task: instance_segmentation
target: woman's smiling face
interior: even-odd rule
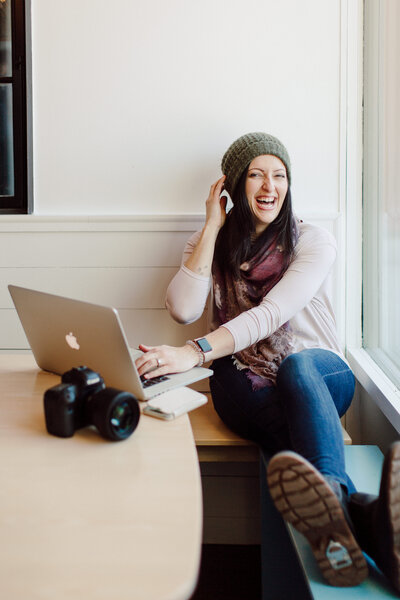
[[[260,235],[275,219],[278,215],[280,211],[286,196],[288,188],[288,179],[285,165],[279,158],[273,155],[260,155],[250,163],[246,179],[245,190],[250,209],[252,213],[254,222],[256,235]]]

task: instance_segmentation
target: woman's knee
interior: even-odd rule
[[[326,404],[323,400],[334,403],[339,416],[342,416],[350,404],[354,390],[354,376],[348,366],[336,355],[328,350],[318,349],[308,349],[288,356],[281,364],[277,376],[277,388],[280,396],[285,405],[293,401],[298,404],[299,398],[305,404],[322,406]]]
[[[311,374],[313,370],[313,363],[312,359],[308,353],[303,351],[301,352],[291,354],[283,360],[278,370],[277,377],[277,386],[279,387],[293,381],[298,381],[306,376]]]

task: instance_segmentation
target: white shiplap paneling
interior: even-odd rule
[[[180,344],[190,337],[202,335],[207,331],[207,315],[190,326],[177,325],[169,316],[164,307],[164,299],[167,286],[180,264],[182,250],[187,239],[193,232],[201,227],[204,219],[203,215],[183,216],[103,218],[6,217],[0,221],[0,349],[27,348],[27,343],[6,286],[11,283],[101,304],[112,305],[119,310],[130,344],[135,345],[140,341],[151,344],[161,343]],[[337,236],[340,222],[336,214],[321,215],[301,215],[303,219],[324,227]],[[332,293],[334,305],[340,309],[340,298],[343,291],[337,283],[344,280],[338,275],[342,262],[339,257],[333,277]],[[339,309],[338,322],[340,331],[341,322]]]

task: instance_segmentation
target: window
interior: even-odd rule
[[[400,23],[400,2],[396,0],[365,0],[364,97],[364,168],[363,191],[364,212],[363,323],[363,346],[389,378],[400,388],[400,110],[400,44],[398,34]]]
[[[27,119],[26,84],[25,0],[0,0],[0,213],[26,213],[28,208],[27,193]]]

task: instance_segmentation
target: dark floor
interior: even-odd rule
[[[199,580],[197,588],[191,600],[261,600],[261,577],[260,546],[224,545],[203,545]]]

